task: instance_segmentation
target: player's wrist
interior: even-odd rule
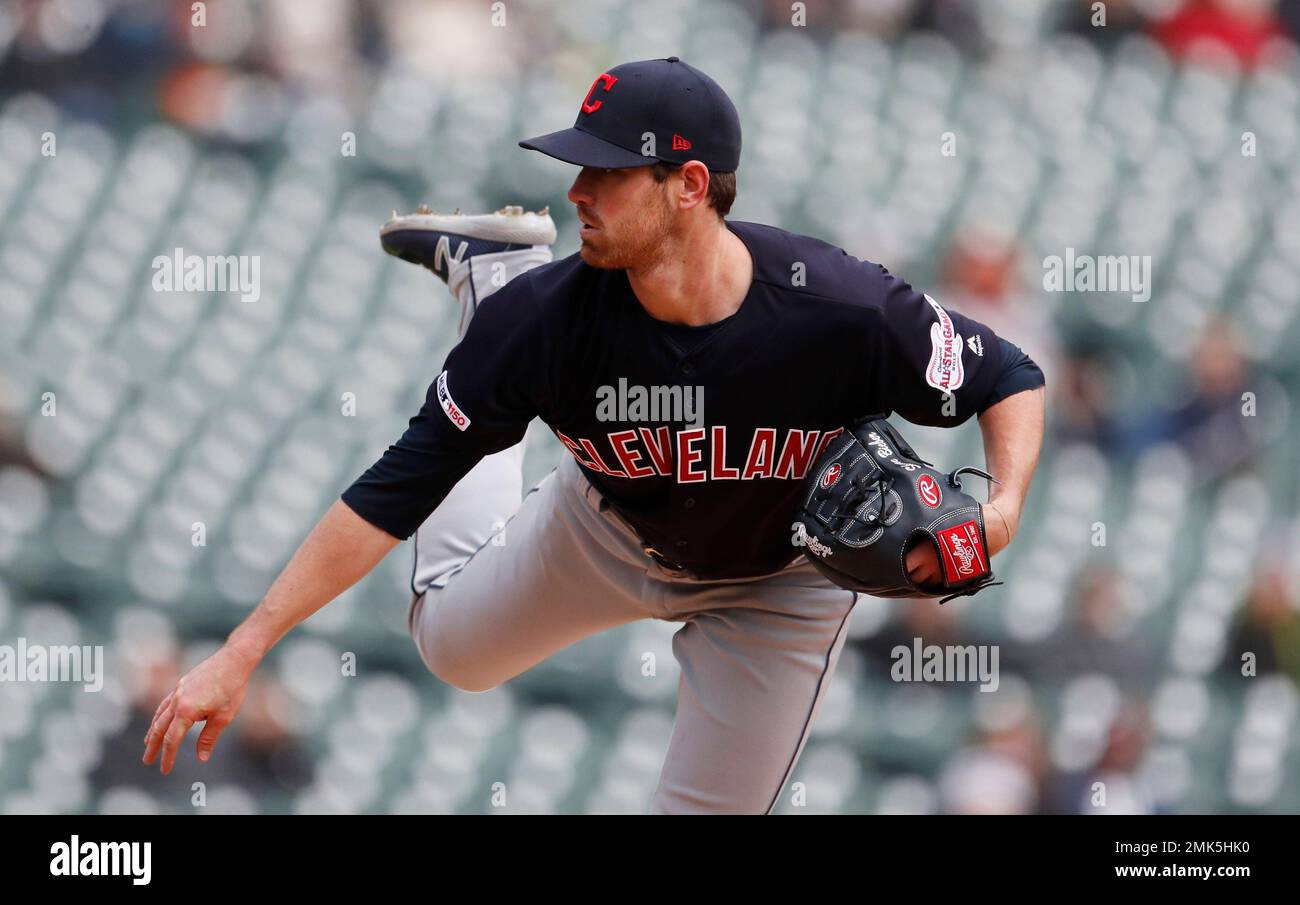
[[[228,636],[225,646],[230,653],[243,664],[246,671],[251,674],[264,658],[269,649],[270,645],[259,638],[255,632],[251,632],[244,626],[240,626]]]
[[[990,534],[990,545],[994,554],[1010,544],[1015,535],[1018,524],[1018,508],[1008,507],[1004,501],[991,500],[983,505],[986,534]]]

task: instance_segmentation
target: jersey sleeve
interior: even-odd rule
[[[365,520],[399,539],[409,538],[454,487],[482,457],[511,447],[522,439],[532,418],[542,413],[541,394],[549,382],[545,373],[544,337],[539,327],[535,294],[526,272],[481,302],[464,337],[449,353],[441,373],[432,381],[421,409],[410,421],[404,434],[340,496],[344,503]]]
[[[1002,349],[1002,364],[999,377],[982,408],[986,408],[1016,393],[1045,386],[1045,378],[1041,369],[1027,353],[1004,337],[1000,337],[999,341]]]
[[[988,326],[945,307],[930,295],[919,292],[878,265],[866,265],[874,290],[872,297],[881,320],[875,329],[877,361],[884,364],[880,373],[886,406],[914,424],[955,427],[1009,395],[1044,384],[1042,372],[1021,350],[997,336]]]

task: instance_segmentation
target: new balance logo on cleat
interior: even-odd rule
[[[449,259],[459,263],[464,258],[469,246],[469,241],[461,240],[454,257],[450,255],[450,244],[451,238],[448,234],[438,235],[433,262],[431,269],[441,277],[447,280],[449,273]]]

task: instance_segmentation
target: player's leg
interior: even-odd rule
[[[707,586],[694,602],[687,596],[690,585],[673,585],[683,604],[700,608],[684,615],[687,624],[674,636],[673,651],[681,667],[677,712],[671,739],[651,811],[658,814],[689,813],[764,814],[773,809],[806,743],[844,643],[846,625],[857,595],[833,586],[805,564],[760,582]]]
[[[438,214],[422,206],[415,214],[394,217],[381,228],[381,244],[387,253],[427,268],[447,284],[460,309],[457,335],[463,335],[479,303],[519,274],[552,260],[551,246],[557,233],[548,212],[532,213],[512,205],[484,215]],[[412,594],[417,597],[434,578],[455,568],[481,546],[518,508],[522,494],[522,471],[525,446],[524,442],[481,460],[453,489],[416,534],[414,541],[415,559],[412,578]]]
[[[528,495],[504,528],[463,563],[435,579],[416,599],[410,613],[411,631],[425,663],[435,675],[460,689],[485,691],[521,673],[561,649],[596,632],[654,615],[644,603],[648,562],[632,532],[599,512],[599,497],[569,457]]]

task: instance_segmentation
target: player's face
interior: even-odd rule
[[[615,269],[637,269],[652,265],[665,253],[665,240],[672,227],[673,213],[667,194],[668,183],[656,183],[649,167],[610,170],[584,167],[567,194],[583,225],[580,231],[582,259],[592,267]]]

